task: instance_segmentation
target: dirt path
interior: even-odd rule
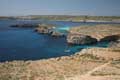
[[[105,67],[112,62],[107,62],[109,63],[106,63],[93,69],[93,70],[87,72],[84,76],[89,76],[94,72]]]
[[[107,66],[107,65],[111,63],[111,61],[110,61],[106,63],[93,69],[93,70],[87,72],[86,74],[82,75],[78,75],[74,77],[64,79],[67,80],[105,80],[100,77],[95,77],[91,76],[92,73]]]

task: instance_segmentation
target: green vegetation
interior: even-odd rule
[[[83,20],[81,21],[92,20],[102,20],[105,21],[103,20],[108,21],[112,21],[116,20],[114,21],[120,20],[120,16],[90,16],[86,15],[82,16],[78,16],[64,15],[30,15],[28,16],[22,16],[12,17],[0,16],[0,19],[37,19],[50,20],[56,20],[69,21],[79,21]]]
[[[120,50],[118,49],[114,49],[110,51],[116,52],[120,52]]]
[[[27,76],[24,74],[28,71],[26,71],[26,67],[29,63],[30,62],[18,61],[19,62],[15,61],[13,62],[0,63],[0,80],[18,80],[22,79],[25,80]]]
[[[14,17],[2,16],[0,16],[0,19],[16,19]]]
[[[80,55],[80,59],[85,60],[95,60],[93,61],[97,60],[100,60],[100,58],[92,54],[82,54],[84,55]]]
[[[92,76],[106,76],[110,75],[108,76],[112,75],[112,76],[116,75],[120,75],[120,74],[114,73],[108,73],[96,71],[97,72],[92,73]]]
[[[120,20],[120,16],[85,16],[87,15],[83,16],[76,16],[62,15],[46,15],[48,16],[44,15],[43,16],[37,15],[31,15],[30,17],[33,19],[41,19],[54,20],[60,20],[73,21],[77,21],[84,20],[82,21],[91,20],[102,20],[111,21],[116,20]]]

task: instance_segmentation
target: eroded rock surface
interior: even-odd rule
[[[97,42],[97,39],[91,37],[86,35],[80,34],[68,34],[67,38],[67,42],[70,44],[79,44],[77,45],[82,44],[80,45],[87,44],[92,44]]]
[[[114,41],[110,42],[109,47],[113,48],[117,48],[115,47],[120,48],[120,38],[119,40],[112,42]]]
[[[110,41],[118,39],[119,36],[120,38],[120,26],[118,25],[97,25],[95,26],[80,26],[71,28],[69,32],[71,34],[78,34],[82,35],[80,34],[90,36],[93,38],[95,38],[99,41]]]
[[[35,30],[36,32],[44,34],[51,34],[52,33],[54,28],[56,28],[52,25],[40,24],[39,24],[37,28]]]
[[[57,31],[53,31],[51,34],[52,37],[64,37],[66,36],[62,33]]]

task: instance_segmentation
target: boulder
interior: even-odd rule
[[[80,34],[68,34],[67,38],[67,42],[70,44],[81,45],[88,44],[92,44],[97,42],[97,39],[91,37],[91,36]]]

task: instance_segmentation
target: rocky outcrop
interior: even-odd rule
[[[119,40],[112,42],[111,41],[108,47],[115,48],[120,48],[120,38]]]
[[[35,31],[42,34],[48,34],[52,33],[52,30],[44,27],[38,27],[40,28],[36,28]]]
[[[120,39],[120,34],[116,35],[112,35],[108,36],[105,37],[100,40],[102,42],[107,41],[111,42],[109,41],[118,41],[116,40]]]
[[[118,25],[97,25],[93,26],[83,26],[75,27],[71,28],[69,32],[73,34],[81,34],[90,36],[97,39],[99,41],[111,41],[116,40],[119,35],[120,37],[120,26]]]
[[[53,30],[55,27],[51,25],[41,24],[39,24],[37,28],[35,30],[36,32],[44,34],[50,34],[54,31]]]
[[[62,33],[53,29],[57,28],[56,27],[52,25],[40,24],[39,24],[37,28],[36,27],[35,31],[42,34],[48,34],[52,36],[53,37],[63,37],[66,36]]]
[[[54,30],[51,34],[52,37],[64,37],[65,35],[63,33],[55,31]]]
[[[12,25],[9,27],[13,27],[24,28],[34,28],[39,26],[35,24],[15,24],[17,25]]]
[[[93,38],[90,36],[85,35],[81,34],[68,34],[67,38],[67,42],[70,44],[80,45],[78,44],[82,45],[87,44],[92,44],[97,42],[97,39]]]

